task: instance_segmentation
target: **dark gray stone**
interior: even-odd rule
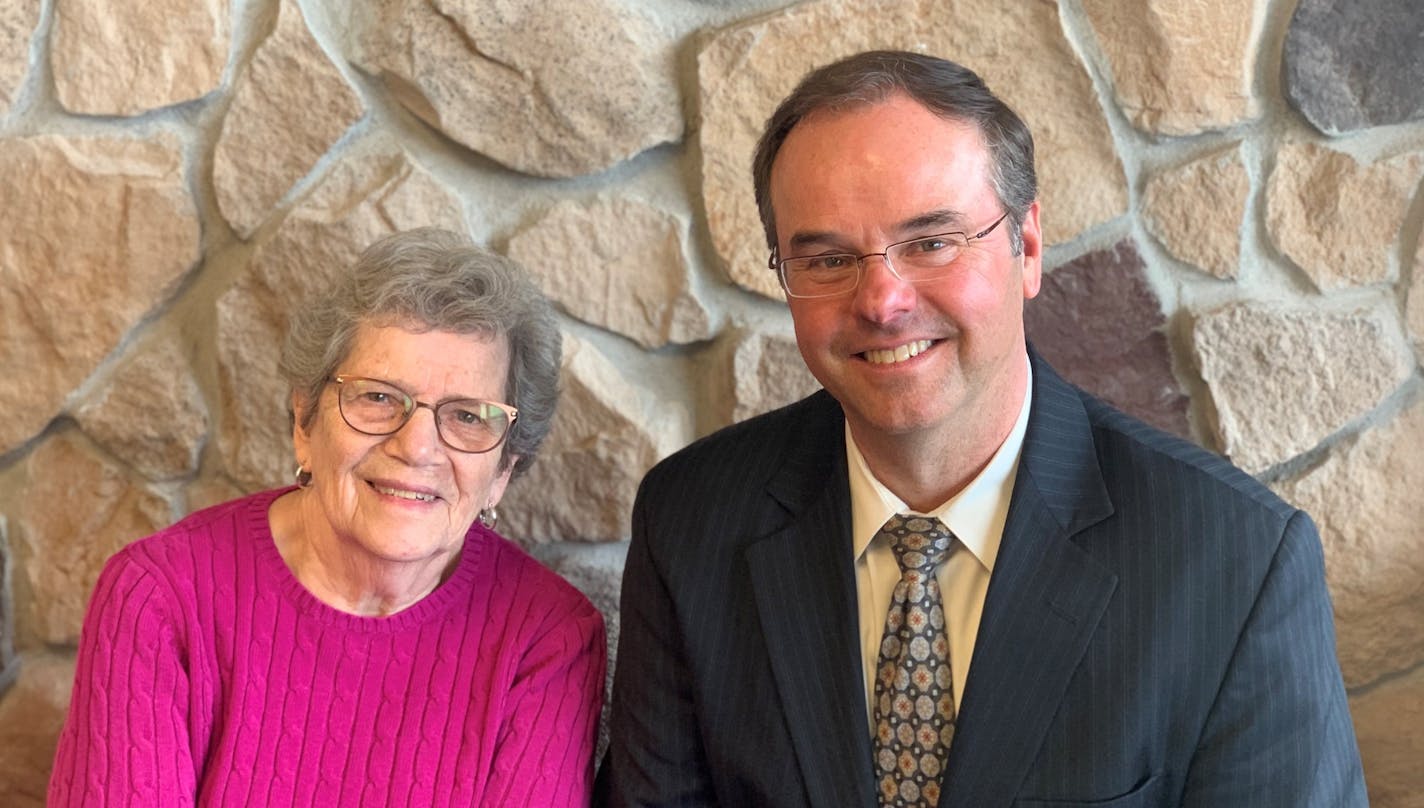
[[[1419,0],[1300,0],[1285,38],[1283,65],[1285,93],[1291,104],[1319,131],[1333,135],[1376,126],[1424,119],[1424,4]]]
[[[1171,355],[1162,327],[1166,324],[1159,301],[1146,282],[1143,262],[1133,243],[1124,241],[1110,250],[1089,253],[1045,275],[1039,295],[1025,307],[1026,334],[1040,354],[1070,381],[1123,410],[1162,429],[1190,439],[1187,412],[1189,401],[1173,374]]]

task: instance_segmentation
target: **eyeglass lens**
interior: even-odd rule
[[[339,407],[342,417],[353,429],[371,435],[388,435],[400,430],[411,417],[418,405],[408,394],[392,385],[378,380],[350,377],[339,377]],[[512,413],[500,404],[476,399],[457,399],[443,402],[433,408],[438,433],[445,442],[457,450],[468,452],[486,452],[498,446],[508,432],[513,420]]]
[[[836,254],[791,258],[781,263],[782,276],[789,292],[798,296],[822,296],[847,291],[857,285],[863,259],[877,254],[866,255]],[[949,233],[889,245],[883,255],[893,271],[902,278],[912,282],[936,279],[950,273],[954,262],[968,245],[968,239],[961,233]]]

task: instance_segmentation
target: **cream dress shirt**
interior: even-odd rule
[[[937,572],[944,606],[956,705],[960,702],[974,649],[988,586],[1002,536],[1024,438],[1031,403],[1032,369],[1016,424],[984,469],[959,493],[926,515],[938,518],[956,535],[962,545]],[[917,514],[872,475],[847,426],[845,438],[852,505],[853,547],[868,726],[874,731],[874,679],[886,616],[901,571],[888,542],[874,540],[877,532],[894,513]]]

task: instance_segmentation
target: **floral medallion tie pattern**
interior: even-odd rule
[[[901,570],[901,578],[894,589],[881,644],[875,684],[875,712],[874,763],[881,806],[935,806],[939,798],[940,780],[954,732],[955,712],[951,666],[941,594],[934,573],[956,545],[955,536],[940,522],[934,518],[894,515],[879,532],[889,540]]]

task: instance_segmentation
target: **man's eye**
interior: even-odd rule
[[[380,391],[368,391],[363,394],[363,400],[372,404],[386,405],[393,402],[393,397],[388,393]]]
[[[913,252],[926,253],[931,253],[949,249],[954,245],[949,240],[942,237],[931,237],[914,242],[910,245]]]
[[[851,260],[849,256],[841,254],[828,255],[812,257],[808,261],[808,269],[815,270],[837,270],[846,268],[850,263]]]

